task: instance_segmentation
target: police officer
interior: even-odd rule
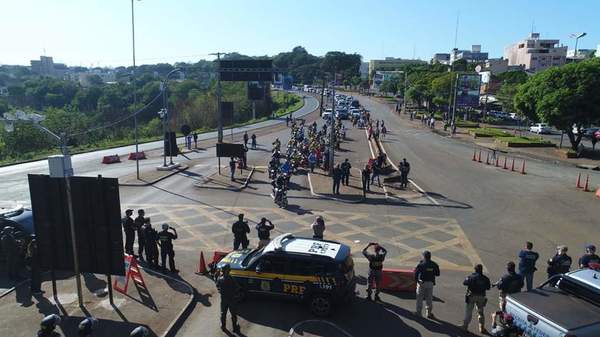
[[[258,233],[259,243],[258,247],[259,249],[267,245],[270,241],[270,231],[274,229],[274,226],[271,221],[263,217],[259,223],[255,227]]]
[[[35,234],[31,234],[31,238],[28,244],[26,253],[26,257],[29,262],[31,270],[31,275],[30,288],[32,295],[39,295],[44,293],[41,289],[41,275],[37,242]]]
[[[491,288],[491,284],[489,278],[483,274],[483,267],[481,264],[477,264],[474,269],[474,273],[468,276],[463,283],[463,285],[467,286],[467,292],[465,298],[466,306],[465,317],[463,322],[462,329],[467,330],[472,318],[472,312],[475,306],[477,307],[479,327],[479,332],[486,335],[484,309],[487,302],[486,291]]]
[[[369,272],[368,279],[367,296],[367,300],[371,301],[373,299],[371,297],[373,285],[374,283],[376,288],[375,293],[375,301],[381,301],[380,297],[379,297],[382,274],[383,263],[387,254],[387,250],[383,247],[377,243],[371,242],[364,248],[362,252],[365,257],[369,262]],[[374,246],[374,253],[369,253],[368,250],[372,246]]]
[[[18,255],[19,251],[16,239],[14,233],[14,228],[11,226],[5,226],[0,237],[0,241],[3,253],[4,252],[7,264],[7,271],[9,279],[14,280],[18,278],[18,261],[19,257]]]
[[[342,179],[343,173],[342,169],[341,169],[339,164],[338,164],[334,167],[332,175],[333,182],[332,189],[332,194],[338,194],[339,196],[340,183]]]
[[[238,214],[238,221],[235,222],[232,227],[232,233],[234,234],[234,238],[233,249],[238,250],[241,244],[242,249],[246,249],[249,245],[249,241],[246,234],[250,233],[250,229],[247,221],[244,221],[244,214]]]
[[[350,160],[346,158],[344,162],[341,164],[342,176],[342,184],[349,186],[349,180],[351,168],[352,167],[349,161]]]
[[[229,310],[231,317],[233,327],[233,331],[239,333],[240,331],[240,327],[237,323],[237,300],[240,289],[240,287],[230,274],[230,264],[225,264],[221,270],[221,275],[217,278],[216,285],[221,297],[221,328],[224,332],[227,330],[226,325],[226,319],[227,311]]]
[[[161,249],[161,266],[163,270],[166,270],[166,261],[167,255],[169,258],[169,264],[171,272],[176,273],[179,271],[175,268],[175,263],[174,258],[175,254],[173,249],[173,245],[172,241],[178,238],[176,230],[172,227],[165,223],[162,226],[162,231],[158,233],[158,238]],[[169,232],[169,229],[173,230],[173,233]]]
[[[415,279],[417,283],[416,296],[416,313],[418,316],[422,316],[422,306],[424,298],[426,302],[426,310],[427,318],[434,318],[432,311],[433,293],[433,289],[435,285],[435,278],[440,276],[440,272],[438,264],[431,260],[431,252],[426,250],[422,253],[423,258],[415,269]]]
[[[323,238],[324,233],[325,229],[325,225],[324,220],[322,216],[317,216],[314,221],[311,225],[311,227],[313,231],[313,238],[322,240]]]
[[[580,268],[590,268],[590,263],[600,264],[600,257],[594,253],[597,251],[595,246],[590,244],[585,247],[585,249],[586,253],[579,259],[579,264]]]
[[[60,334],[54,331],[57,325],[61,323],[61,319],[57,314],[52,314],[47,316],[41,321],[40,325],[40,329],[37,334],[38,337],[60,337]]]
[[[125,213],[125,217],[122,220],[122,224],[125,234],[125,253],[130,255],[134,255],[133,249],[133,245],[135,240],[135,224],[132,218],[133,210],[128,208]]]
[[[528,241],[524,250],[521,250],[519,254],[519,274],[524,278],[526,285],[527,292],[532,290],[533,286],[533,275],[536,270],[535,263],[539,257],[538,253],[532,250],[533,246],[532,242]]]
[[[410,172],[410,165],[407,161],[405,157],[400,163],[399,167],[401,175],[401,188],[407,188],[408,180],[408,175]]]
[[[234,175],[235,175],[236,164],[234,158],[232,157],[230,157],[229,168],[230,166],[230,173],[231,181],[234,181],[235,179]]]
[[[138,257],[143,260],[143,255],[145,244],[145,240],[143,228],[145,221],[145,212],[143,209],[139,209],[138,212],[138,216],[135,218],[134,223],[137,232],[138,240]]]
[[[523,277],[515,272],[515,263],[511,261],[507,263],[507,272],[499,281],[494,284],[499,290],[499,305],[501,310],[504,311],[506,302],[506,295],[520,292],[524,284]]]
[[[150,218],[145,218],[145,223],[143,227],[143,233],[145,240],[146,260],[150,265],[151,267],[158,268],[158,244],[157,246],[158,238],[158,233],[152,226]]]
[[[547,270],[548,278],[550,278],[555,275],[559,274],[563,274],[569,272],[572,262],[571,257],[567,255],[568,247],[566,246],[557,246],[557,252],[554,257],[548,260],[548,266]]]

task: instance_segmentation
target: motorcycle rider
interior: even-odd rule
[[[280,138],[276,138],[274,142],[272,143],[273,147],[274,150],[279,151],[280,149],[281,143],[279,139]]]
[[[285,177],[281,174],[279,174],[276,179],[272,182],[274,196],[274,200],[276,204],[278,204],[283,200],[281,200],[284,194],[287,190],[287,185]]]

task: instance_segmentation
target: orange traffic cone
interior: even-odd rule
[[[207,270],[204,257],[203,254],[203,252],[201,250],[200,257],[197,274],[206,274],[207,272]]]
[[[586,181],[584,187],[584,192],[588,192],[590,191],[589,188],[589,175],[586,175]]]
[[[481,163],[481,149],[479,152],[478,158],[478,162]]]
[[[490,159],[489,153],[488,151],[486,158],[486,165],[489,165],[490,163],[489,159]]]
[[[472,156],[472,161],[477,161],[476,156],[476,151],[474,148],[473,158]]]
[[[583,186],[581,184],[581,173],[579,173],[578,176],[576,183],[576,188],[582,188]]]
[[[598,198],[600,198],[600,185],[597,186],[595,197],[596,196]]]
[[[495,162],[495,167],[499,167],[499,157],[496,157]]]
[[[516,171],[514,169],[515,164],[515,160],[513,157],[511,167],[511,172],[512,172]]]
[[[503,169],[506,169],[504,170],[508,169],[507,164],[507,157],[505,156],[503,165]]]
[[[520,173],[524,175],[526,174],[525,169],[525,158],[522,163],[521,171]]]

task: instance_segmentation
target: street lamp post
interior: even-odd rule
[[[163,121],[164,144],[166,144],[169,151],[169,155],[170,159],[169,166],[174,164],[172,160],[172,152],[171,150],[172,146],[170,137],[167,137],[166,124],[169,123],[168,100],[168,93],[167,95],[169,77],[173,74],[177,72],[181,72],[181,69],[177,68],[172,70],[168,73],[160,84],[160,88],[162,93],[163,103],[163,107],[158,113],[160,117]],[[163,151],[163,167],[167,167],[166,160],[166,151]]]
[[[575,60],[577,58],[578,44],[578,40],[583,37],[587,35],[587,33],[585,32],[577,34],[571,34],[571,37],[574,38],[575,38],[575,43],[574,56]]]
[[[136,84],[135,70],[136,68],[135,43],[135,31],[134,8],[134,0],[131,0],[131,14],[132,36],[132,54],[133,62],[132,77],[133,95],[133,99],[134,111],[136,108],[137,103]],[[139,181],[140,178],[139,163],[139,156],[137,155],[139,151],[138,131],[137,122],[137,114],[135,114],[133,118],[134,120],[134,129],[135,147],[136,157],[135,155],[136,167],[136,177]]]

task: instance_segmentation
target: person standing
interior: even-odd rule
[[[289,115],[286,115],[286,127],[289,127],[290,119]]]
[[[161,266],[163,270],[166,270],[166,260],[168,256],[169,262],[170,272],[177,273],[178,271],[175,267],[173,243],[172,241],[178,238],[176,230],[172,227],[165,223],[162,226],[162,231],[158,233],[158,238],[160,243],[161,251]],[[170,228],[174,233],[168,232]]]
[[[312,151],[307,158],[311,174],[312,173],[314,173],[314,169],[317,163],[317,157],[314,151]]]
[[[240,330],[240,327],[237,322],[237,301],[240,291],[240,287],[233,277],[230,276],[230,264],[225,264],[221,269],[221,274],[216,281],[216,285],[221,297],[221,314],[220,312],[221,328],[223,331],[227,331],[226,322],[227,311],[229,311],[231,316],[233,331],[239,334]]]
[[[138,240],[138,257],[143,260],[143,255],[145,244],[145,238],[143,228],[145,221],[145,212],[143,209],[139,209],[138,212],[138,216],[135,218],[134,223],[136,229]]]
[[[249,139],[249,137],[247,133],[247,131],[245,131],[243,136],[244,146],[247,147]]]
[[[433,306],[433,289],[435,285],[435,278],[440,276],[440,270],[438,264],[431,260],[431,252],[426,250],[422,253],[423,258],[415,269],[415,279],[417,283],[416,296],[416,315],[422,316],[422,308],[423,300],[426,300],[426,312],[427,318],[435,318],[432,312]]]
[[[507,263],[507,272],[499,281],[494,284],[499,291],[499,305],[501,310],[504,311],[506,303],[506,295],[520,292],[524,284],[523,277],[515,272],[515,263],[511,261]]]
[[[250,229],[248,225],[247,221],[244,221],[244,214],[238,214],[238,221],[235,222],[232,227],[232,233],[234,234],[234,238],[233,249],[238,250],[241,244],[242,249],[246,249],[249,245],[249,241],[246,234],[250,233]]]
[[[374,184],[374,180],[377,179],[378,186],[381,187],[380,176],[380,169],[377,165],[373,164],[375,165],[371,165],[371,180],[370,184]]]
[[[367,296],[367,300],[371,301],[372,300],[371,296],[373,287],[375,284],[375,301],[381,301],[379,296],[380,290],[380,285],[382,277],[382,273],[383,263],[387,254],[387,250],[383,247],[377,243],[371,242],[364,248],[362,252],[365,257],[369,262],[369,272],[368,279]],[[374,253],[369,253],[368,250],[372,246],[374,246]]]
[[[548,279],[555,275],[559,274],[563,274],[569,272],[572,262],[572,258],[567,255],[568,247],[566,246],[557,246],[557,253],[552,258],[548,260],[548,265],[547,269]]]
[[[158,263],[158,254],[159,256],[157,241],[158,243],[158,232],[153,228],[151,223],[150,218],[145,218],[145,222],[142,229],[144,233],[145,243],[146,262],[150,264],[151,267],[158,268],[159,264]]]
[[[366,191],[370,191],[370,169],[368,165],[366,165],[364,169],[361,172],[362,180],[363,194],[367,193],[366,192]]]
[[[344,162],[341,164],[342,174],[342,184],[349,186],[349,180],[351,168],[352,167],[350,163],[348,158],[346,158]]]
[[[28,261],[31,269],[31,273],[30,290],[33,295],[39,295],[44,293],[41,289],[41,275],[39,258],[37,242],[35,234],[31,234],[31,239],[27,247],[26,256]]]
[[[535,264],[539,257],[538,253],[532,250],[533,246],[532,242],[527,241],[525,247],[525,249],[520,251],[519,256],[519,274],[522,275],[525,281],[527,291],[531,291],[533,287],[533,275],[536,270]]]
[[[251,136],[251,146],[253,150],[256,150],[257,145],[256,138],[257,138],[255,134],[253,133]]]
[[[487,302],[486,291],[490,290],[491,286],[489,278],[483,274],[483,267],[481,264],[477,264],[474,269],[474,273],[468,276],[463,283],[463,285],[467,286],[467,292],[465,298],[466,306],[465,315],[462,327],[463,330],[467,330],[472,318],[472,313],[475,306],[478,312],[479,332],[483,334],[487,334],[485,327],[485,319],[484,308]]]
[[[122,220],[122,225],[124,230],[125,236],[125,253],[133,256],[134,254],[133,250],[133,246],[135,239],[135,224],[132,218],[133,210],[128,208],[125,213],[125,216]]]
[[[578,260],[580,268],[590,268],[590,264],[599,264],[600,262],[600,257],[594,252],[596,252],[596,248],[595,246],[590,244],[585,247],[585,254]]]
[[[235,181],[235,176],[236,163],[233,157],[230,157],[229,167],[230,169],[230,173],[231,181]]]
[[[197,148],[198,146],[198,133],[196,132],[193,133],[194,147]]]
[[[255,227],[258,233],[258,236],[259,240],[258,249],[259,249],[267,245],[270,241],[270,231],[274,229],[274,226],[271,221],[263,217],[259,223]]]
[[[401,188],[402,188],[406,189],[408,184],[408,175],[410,171],[410,165],[407,161],[405,157],[400,163],[399,167],[401,175]]]
[[[313,238],[322,240],[324,235],[325,227],[324,218],[323,220],[322,216],[317,216],[314,221],[311,225],[311,227],[313,231]]]
[[[332,175],[333,185],[333,189],[332,193],[335,195],[339,195],[340,183],[342,179],[342,169],[341,169],[339,164],[338,164],[334,167]]]

